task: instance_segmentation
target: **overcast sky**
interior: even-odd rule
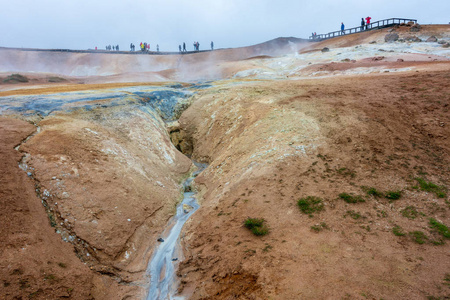
[[[351,0],[347,1],[333,0],[169,0],[0,0],[0,47],[7,47],[88,49],[96,46],[103,50],[106,45],[119,45],[121,50],[128,50],[131,42],[138,46],[140,42],[149,42],[153,51],[158,43],[161,51],[176,51],[180,43],[186,42],[189,51],[194,41],[199,41],[201,50],[207,48],[212,40],[217,48],[225,48],[252,45],[282,36],[308,38],[311,32],[324,33],[341,29],[339,24],[343,21],[347,28],[359,26],[361,17],[372,16],[372,21],[396,17],[417,19],[420,24],[450,24],[450,0]]]

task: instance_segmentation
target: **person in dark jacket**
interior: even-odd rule
[[[364,18],[361,18],[361,31],[365,30],[364,29],[365,23]]]
[[[341,22],[341,34],[345,34],[344,29],[345,31],[345,26],[343,22]]]

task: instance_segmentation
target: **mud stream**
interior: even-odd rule
[[[150,286],[147,300],[166,299],[185,299],[182,297],[174,297],[177,291],[177,284],[175,278],[175,272],[182,254],[182,250],[179,241],[179,236],[185,223],[199,207],[195,197],[196,193],[191,190],[191,183],[197,175],[207,167],[207,165],[194,162],[198,169],[183,183],[184,189],[183,199],[176,209],[176,214],[169,222],[167,227],[159,239],[160,245],[156,248],[146,272],[151,276]]]

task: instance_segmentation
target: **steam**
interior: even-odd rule
[[[25,51],[18,49],[0,49],[0,72],[22,72],[49,73],[69,77],[93,77],[90,82],[95,81],[103,82],[124,81],[166,81],[173,80],[186,82],[214,80],[230,77],[234,74],[236,69],[241,70],[247,66],[249,62],[238,65],[234,62],[260,56],[278,56],[296,52],[306,44],[304,40],[292,38],[279,38],[268,42],[252,46],[230,49],[223,49],[211,51],[185,54],[163,55],[128,54],[90,53],[59,52],[43,51]]]

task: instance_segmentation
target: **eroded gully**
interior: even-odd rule
[[[182,254],[182,250],[179,241],[179,236],[183,227],[186,222],[199,207],[195,195],[196,193],[191,190],[191,183],[197,175],[207,167],[208,165],[194,162],[198,169],[183,183],[184,189],[183,199],[176,209],[176,214],[169,222],[166,228],[158,241],[160,242],[159,246],[156,248],[148,267],[147,272],[150,276],[150,288],[146,300],[181,299],[185,299],[180,296],[175,296],[177,289],[177,283],[175,279],[175,272]]]

